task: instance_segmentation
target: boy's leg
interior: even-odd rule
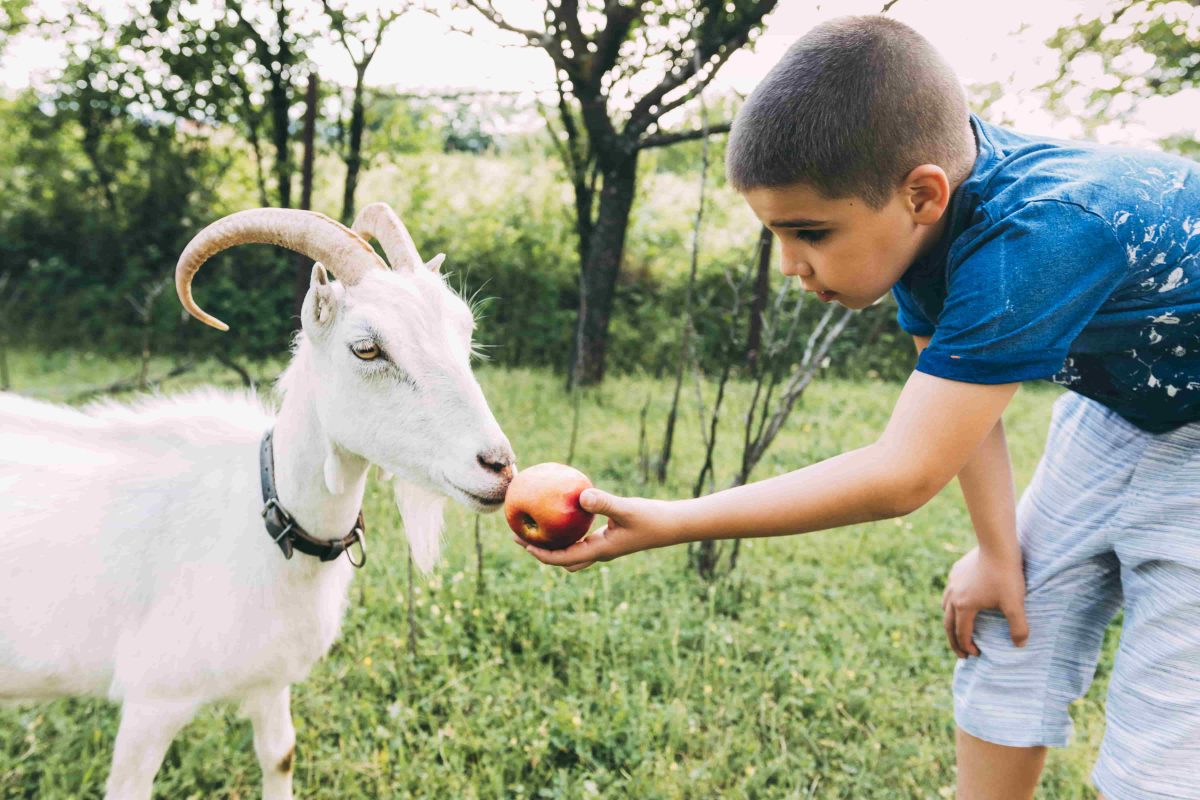
[[[1106,732],[1093,778],[1097,786],[1115,800],[1200,800],[1200,423],[1155,437],[1132,478],[1129,507],[1136,512],[1115,550],[1121,562],[1125,601],[1125,620],[1120,644],[1109,686]]]
[[[1013,647],[1004,615],[987,610],[977,617],[974,639],[982,654],[958,662],[954,683],[955,718],[960,731],[957,747],[961,798],[1030,797],[1049,746],[1066,746],[1072,730],[1068,705],[1086,692],[1092,680],[1106,627],[1122,602],[1120,564],[1113,549],[1123,527],[1120,519],[1133,469],[1147,446],[1147,435],[1122,420],[1114,423],[1112,412],[1071,392],[1057,400],[1044,455],[1018,509],[1018,527],[1024,560],[1030,636],[1024,648]]]
[[[956,752],[958,767],[956,800],[1028,800],[1032,798],[1046,757],[1047,747],[1015,747],[993,744],[973,736],[958,728],[956,732]]]

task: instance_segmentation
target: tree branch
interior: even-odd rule
[[[561,26],[574,53],[574,60],[580,64],[585,64],[589,57],[587,47],[588,41],[583,32],[578,18],[579,8],[578,0],[561,0],[556,4],[550,3],[549,7],[557,24]]]
[[[635,105],[625,129],[626,134],[637,138],[664,113],[691,99],[715,76],[716,72],[728,57],[748,40],[750,34],[775,7],[778,0],[762,0],[726,29],[716,15],[720,13],[719,7],[711,8],[692,28],[686,39],[695,40],[699,58],[693,57],[681,62],[667,73],[657,86],[644,95]],[[708,76],[679,99],[660,107],[665,97],[690,81],[703,66],[707,66],[716,57]]]
[[[518,27],[511,24],[497,11],[489,0],[463,0],[466,4],[480,13],[494,25],[499,28],[525,37],[530,43],[550,50],[549,45],[554,41],[550,31],[542,32]]]
[[[624,43],[633,22],[641,13],[645,0],[636,0],[630,6],[623,6],[618,3],[606,3],[605,13],[607,23],[605,27],[595,38],[596,51],[591,63],[588,80],[599,81],[603,75],[616,65],[620,47]]]
[[[638,148],[645,149],[671,145],[682,142],[705,138],[712,134],[728,133],[732,127],[729,121],[703,128],[666,133],[658,133],[644,137],[638,142]]]

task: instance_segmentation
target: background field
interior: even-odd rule
[[[371,486],[365,504],[372,531],[370,566],[358,575],[340,641],[292,696],[298,741],[297,796],[313,798],[950,798],[954,781],[949,680],[954,661],[941,632],[939,600],[947,570],[973,537],[955,485],[908,518],[798,537],[746,542],[734,573],[710,585],[695,577],[681,548],[640,554],[574,575],[540,565],[511,544],[501,516],[481,518],[482,572],[476,554],[472,513],[450,509],[446,558],[432,577],[417,579],[414,606],[420,629],[417,657],[407,653],[406,556],[401,523],[383,486]],[[116,727],[117,708],[97,699],[0,709],[0,798],[101,797]],[[688,496],[701,455],[695,403],[689,407],[668,486],[642,485],[636,467],[639,413],[649,397],[652,443],[659,437],[670,389],[666,383],[630,375],[613,379],[584,397],[576,464],[613,492]],[[900,387],[896,383],[826,381],[813,387],[754,477],[766,477],[868,442],[880,430]],[[173,745],[156,784],[156,798],[256,798],[259,776],[249,725],[228,706],[205,710]],[[572,409],[557,377],[541,370],[482,368],[478,376],[523,465],[565,458]],[[1103,731],[1102,700],[1116,635],[1110,635],[1097,680],[1088,696],[1072,708],[1077,734],[1071,747],[1051,753],[1039,796],[1059,800],[1094,797],[1087,777]],[[13,358],[15,389],[55,400],[130,373],[134,364],[91,356],[19,352]],[[1055,390],[1030,385],[1019,393],[1006,417],[1018,485],[1025,486],[1037,461]],[[718,485],[729,478],[745,386],[734,387],[718,448]],[[228,380],[233,374],[212,363],[188,380]],[[273,376],[277,362],[256,366],[259,381]]]

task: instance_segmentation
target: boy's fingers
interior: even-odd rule
[[[1023,603],[1017,607],[1012,609],[1005,609],[1004,612],[1009,624],[1011,638],[1014,644],[1018,647],[1024,647],[1029,637],[1029,629]]]
[[[527,551],[541,562],[550,565],[568,568],[573,567],[582,568],[597,560],[600,553],[600,547],[608,526],[604,526],[581,540],[564,549],[558,550],[550,550],[522,543]]]
[[[567,567],[565,568],[570,572],[576,572],[585,569],[589,567],[595,563],[595,561],[588,561],[583,563]]]
[[[973,610],[959,610],[956,615],[956,636],[960,648],[965,654],[978,656],[979,652],[972,639],[974,622],[977,613]]]
[[[614,509],[616,498],[612,495],[594,488],[588,488],[579,497],[580,506],[587,512],[606,516],[610,516]]]
[[[956,636],[955,615],[953,606],[947,605],[944,609],[944,616],[943,623],[948,642],[950,647],[957,657],[962,658],[966,657],[959,646]]]
[[[553,566],[567,567],[577,564],[583,563],[589,559],[576,552],[572,552],[576,546],[561,550],[548,550],[531,545],[526,545],[526,550],[541,562]]]

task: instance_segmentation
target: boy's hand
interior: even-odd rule
[[[514,541],[543,563],[563,567],[572,572],[583,569],[598,561],[608,561],[624,555],[672,543],[670,537],[672,514],[670,503],[663,501],[621,497],[592,488],[584,491],[580,497],[580,505],[587,511],[608,517],[608,524],[596,530],[575,544],[560,550],[550,550],[531,545],[514,535]]]
[[[1008,620],[1011,638],[1015,646],[1023,647],[1028,637],[1028,626],[1024,609],[1025,586],[1022,562],[1019,550],[1013,555],[1002,556],[983,551],[977,546],[956,562],[951,569],[942,601],[945,631],[951,648],[960,659],[981,654],[972,639],[975,617],[982,609],[999,609]]]

